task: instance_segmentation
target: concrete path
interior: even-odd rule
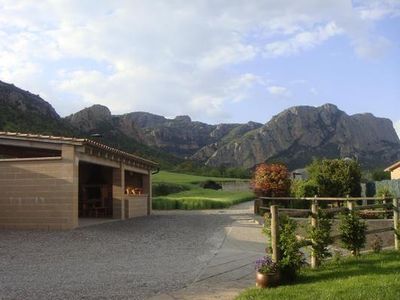
[[[220,211],[221,214],[229,214],[234,221],[231,225],[225,228],[226,235],[220,247],[212,258],[193,283],[183,289],[155,296],[150,300],[192,299],[190,300],[211,299],[218,299],[227,300],[233,299],[244,289],[250,286],[254,285],[255,279],[254,263],[256,259],[264,255],[266,244],[265,238],[261,233],[261,226],[254,220],[253,209],[253,202],[248,202],[239,205],[227,210]]]

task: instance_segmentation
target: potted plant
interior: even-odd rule
[[[255,268],[257,273],[256,274],[256,286],[258,287],[265,288],[277,286],[279,282],[279,270],[278,265],[274,262],[272,260],[269,256],[264,256],[256,261]]]

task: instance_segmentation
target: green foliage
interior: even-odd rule
[[[279,248],[280,258],[279,265],[281,272],[282,280],[286,282],[292,282],[296,277],[298,271],[304,262],[303,253],[299,250],[304,246],[303,242],[298,241],[296,237],[296,233],[297,225],[296,221],[292,219],[288,216],[282,213],[279,217],[279,243],[278,250]],[[268,242],[267,246],[270,252],[271,250],[271,221],[268,215],[266,213],[264,225],[262,231],[268,238]]]
[[[341,240],[344,247],[345,248],[351,251],[354,256],[358,256],[360,253],[360,249],[364,247],[366,242],[366,236],[367,226],[365,222],[361,220],[361,219],[355,212],[351,211],[347,213],[341,214],[339,227]]]
[[[316,160],[308,167],[309,179],[311,182],[315,183],[318,188],[318,196],[327,197],[344,197],[348,195],[355,197],[359,197],[361,194],[361,172],[359,164],[355,160],[337,159],[329,160],[328,158],[323,160]]]
[[[298,198],[307,197],[313,197],[318,194],[318,187],[317,185],[314,181],[310,180],[306,180],[296,179],[292,181],[291,188],[291,196],[294,197]]]
[[[322,211],[323,210],[318,210],[318,222],[316,227],[312,227],[310,224],[308,228],[307,227],[307,231],[309,239],[314,240],[311,246],[312,250],[318,261],[321,261],[331,256],[331,254],[328,249],[328,245],[332,244],[333,240],[330,235],[332,226],[332,221],[327,214]]]
[[[374,196],[379,197],[392,198],[394,197],[394,193],[392,191],[389,186],[381,185],[383,186],[379,186],[376,192],[376,195]]]
[[[279,164],[261,164],[257,166],[255,171],[253,180],[252,182],[253,188],[257,196],[276,197],[282,197],[290,195],[290,184],[289,173],[287,167],[283,165]]]
[[[191,189],[191,187],[187,185],[182,184],[166,183],[160,182],[162,183],[157,183],[153,184],[152,189],[152,193],[154,197],[161,196],[165,196],[171,194],[189,190]]]
[[[340,264],[333,261],[329,261],[318,269],[304,269],[300,274],[296,284],[280,286],[272,289],[251,288],[246,290],[237,297],[236,300],[266,300],[285,299],[307,300],[311,299],[336,300],[367,300],[371,299],[388,300],[395,300],[399,299],[400,291],[400,280],[399,276],[400,264],[400,252],[392,251],[383,251],[380,253],[373,253],[364,255],[358,258],[350,257],[344,257],[340,260]]]
[[[374,170],[372,174],[372,179],[375,181],[390,180],[391,178],[390,172],[386,172],[382,170]]]

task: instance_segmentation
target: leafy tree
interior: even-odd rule
[[[307,230],[309,238],[314,241],[312,245],[311,245],[313,253],[317,257],[317,261],[321,261],[331,256],[331,254],[328,249],[328,247],[333,241],[330,235],[332,226],[332,221],[327,214],[322,211],[323,210],[318,210],[318,222],[316,227],[308,226]]]
[[[357,197],[361,195],[361,172],[359,164],[356,161],[347,159],[324,159],[322,160],[315,160],[308,168],[310,181],[316,184],[318,191],[318,195],[324,197],[344,197],[348,195],[350,196]]]
[[[284,197],[290,195],[290,183],[289,174],[288,170],[286,166],[281,164],[266,164],[264,163],[257,166],[255,171],[254,176],[252,183],[253,188],[257,196],[276,197]]]
[[[307,197],[312,197],[318,194],[318,187],[316,183],[314,181],[310,180],[305,180],[297,179],[292,181],[291,188],[291,196],[294,197],[298,198]]]
[[[372,177],[373,181],[379,181],[386,180],[390,180],[391,178],[390,172],[386,172],[382,170],[376,170],[372,173]]]
[[[343,245],[346,249],[350,250],[354,256],[358,256],[360,253],[360,249],[364,247],[366,242],[366,236],[367,226],[365,222],[361,220],[361,219],[355,212],[351,211],[341,215],[341,221],[339,227],[341,240]]]

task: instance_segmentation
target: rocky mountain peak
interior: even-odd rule
[[[85,132],[91,132],[97,130],[102,127],[107,123],[111,122],[112,116],[110,110],[105,106],[96,104],[90,107],[84,109],[80,111],[65,118],[71,125]]]
[[[179,115],[181,116],[176,116],[174,119],[174,120],[179,122],[188,123],[192,122],[191,118],[187,115]]]
[[[17,110],[23,113],[35,113],[47,117],[54,119],[60,119],[60,117],[52,106],[38,95],[33,94],[28,91],[23,90],[17,87],[13,84],[10,84],[0,81],[0,104]]]

